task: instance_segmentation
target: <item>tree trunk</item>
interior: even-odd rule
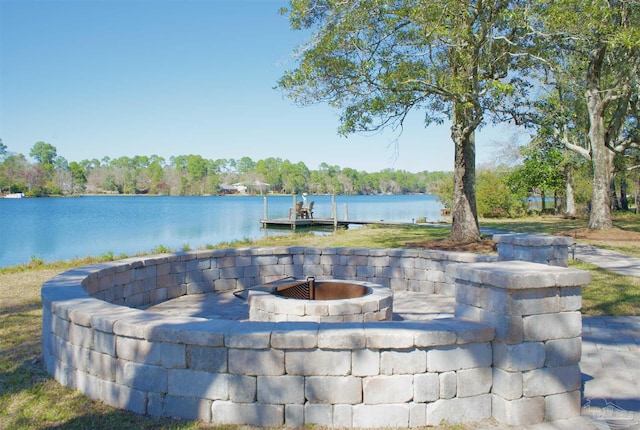
[[[591,151],[591,160],[593,168],[593,183],[589,229],[605,229],[612,228],[613,224],[611,216],[609,188],[612,180],[614,152],[606,147],[606,128],[604,124],[605,104],[599,87],[599,83],[605,52],[604,45],[593,50],[591,54],[586,78],[587,82],[586,101],[589,118],[589,129],[588,134]]]
[[[454,186],[452,216],[452,226],[449,238],[454,241],[461,242],[479,241],[481,239],[477,215],[475,181],[475,134],[474,129],[471,125],[471,112],[469,108],[457,108],[453,106],[454,115],[451,135],[455,146],[454,173]]]
[[[610,207],[615,210],[618,211],[621,209],[620,202],[618,198],[616,190],[615,179],[612,174],[612,177],[610,183]]]
[[[575,218],[576,214],[575,197],[573,185],[573,176],[571,167],[567,164],[565,167],[565,192],[566,196],[565,209],[565,217]]]
[[[605,146],[605,141],[603,119],[602,115],[597,115],[597,106],[592,106],[591,100],[600,98],[599,94],[592,94],[588,99],[590,122],[589,136],[591,145],[591,158],[593,170],[593,186],[591,198],[591,211],[589,221],[589,229],[607,229],[613,227],[610,205],[610,185],[612,181],[614,153]]]
[[[626,211],[630,210],[629,209],[629,202],[627,196],[627,181],[626,177],[623,173],[620,179],[620,200],[621,210]]]

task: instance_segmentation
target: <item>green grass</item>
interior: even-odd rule
[[[620,275],[599,268],[590,264],[574,261],[570,261],[570,267],[590,271],[592,278],[591,283],[583,288],[583,306],[582,313],[588,315],[604,315],[619,316],[640,315],[640,278]]]
[[[99,257],[49,263],[35,259],[26,265],[0,269],[0,290],[2,294],[0,301],[0,429],[198,429],[213,428],[208,424],[142,416],[109,407],[99,402],[95,402],[74,391],[62,387],[45,372],[41,358],[41,312],[40,287],[48,279],[70,268],[123,257],[107,253]],[[447,229],[412,225],[399,227],[370,227],[339,231],[334,234],[318,235],[308,232],[282,236],[270,236],[254,242],[245,239],[237,242],[218,245],[212,247],[284,246],[353,247],[389,248],[406,247],[406,243],[442,239],[449,233]],[[583,313],[601,315],[640,315],[640,284],[638,279],[612,274],[592,266],[572,261],[570,266],[590,271],[594,280],[583,292]],[[538,218],[520,221],[482,222],[480,226],[501,230],[542,233],[551,233],[584,227],[587,221]],[[640,217],[616,219],[616,224],[629,230],[640,231]],[[464,429],[469,427],[448,425],[441,429]],[[248,427],[220,426],[215,428],[236,429]],[[174,251],[159,246],[155,251],[168,252]]]

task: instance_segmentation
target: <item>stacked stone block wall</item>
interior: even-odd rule
[[[317,424],[344,427],[409,427],[481,420],[492,416],[504,422],[531,422],[569,415],[564,405],[574,405],[573,374],[579,342],[579,333],[548,328],[549,322],[576,325],[580,289],[575,280],[544,288],[555,293],[522,293],[517,274],[492,269],[492,257],[431,251],[358,249],[269,248],[201,251],[124,260],[71,270],[48,281],[43,287],[43,356],[48,370],[60,383],[113,406],[145,414],[197,419],[218,424],[245,424],[263,426]],[[459,317],[424,322],[408,321],[325,323],[308,322],[250,322],[158,315],[137,308],[183,295],[240,289],[288,276],[302,278],[309,275],[377,283],[399,290],[457,293]],[[556,280],[574,276],[572,270],[557,268]],[[555,303],[556,312],[542,304],[548,300]],[[521,312],[532,303],[537,312]],[[520,419],[522,412],[536,418]]]
[[[115,304],[133,307],[141,307],[161,302],[187,294],[196,294],[244,289],[288,277],[303,279],[312,275],[318,279],[339,279],[369,282],[400,291],[416,291],[454,296],[454,282],[446,273],[446,267],[451,263],[493,261],[497,257],[443,251],[391,249],[322,248],[283,247],[279,248],[257,248],[206,250],[123,260],[102,265],[83,280],[83,285],[91,296]]]
[[[450,266],[450,275],[456,277],[456,317],[487,323],[496,328],[496,336],[492,343],[493,353],[493,392],[492,415],[499,421],[514,425],[526,425],[569,418],[580,414],[580,398],[581,378],[579,364],[581,353],[581,286],[590,283],[590,276],[588,272],[519,261],[510,261],[491,264],[473,264]]]
[[[500,261],[518,260],[564,267],[568,267],[568,258],[569,248],[574,242],[572,238],[567,236],[538,235],[524,234],[497,234],[493,236],[493,241],[497,243],[497,248]]]

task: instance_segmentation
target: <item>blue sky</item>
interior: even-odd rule
[[[275,0],[197,0],[179,1],[150,0],[0,0],[0,136],[9,151],[27,155],[35,142],[44,141],[56,146],[59,155],[70,161],[97,158],[156,154],[167,159],[172,155],[197,154],[210,159],[250,157],[255,161],[273,156],[304,164],[315,170],[321,162],[373,172],[388,168],[416,171],[453,170],[453,147],[449,135],[449,124],[424,128],[419,111],[410,119],[396,145],[397,132],[338,137],[338,113],[323,105],[300,108],[273,87],[285,71],[294,67],[293,49],[305,41],[305,34],[290,30],[287,19],[277,12],[288,2]],[[487,129],[477,136],[479,163],[491,159],[493,148],[487,144],[509,139],[511,133],[501,129]]]

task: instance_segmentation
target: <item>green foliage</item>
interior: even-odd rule
[[[505,182],[506,175],[501,172],[485,170],[478,172],[477,183],[477,195],[478,215],[485,218],[504,217],[513,217],[522,214],[522,201],[526,199],[518,199],[519,196],[511,192]]]
[[[545,147],[538,145],[531,145],[523,150],[524,160],[521,166],[517,166],[505,179],[513,193],[523,196],[529,194],[541,196],[543,202],[542,207],[545,208],[545,197],[550,192],[556,194],[563,192],[565,181],[562,165],[564,164],[564,157],[562,151],[556,147]]]
[[[158,245],[157,247],[153,248],[152,253],[155,254],[171,253],[175,251],[174,250],[163,245]]]
[[[452,208],[453,205],[454,183],[453,173],[449,173],[443,176],[430,184],[429,193],[436,195],[436,200],[446,208]]]
[[[29,154],[32,157],[40,164],[48,165],[52,165],[57,154],[57,149],[53,145],[40,141],[34,144]]]

